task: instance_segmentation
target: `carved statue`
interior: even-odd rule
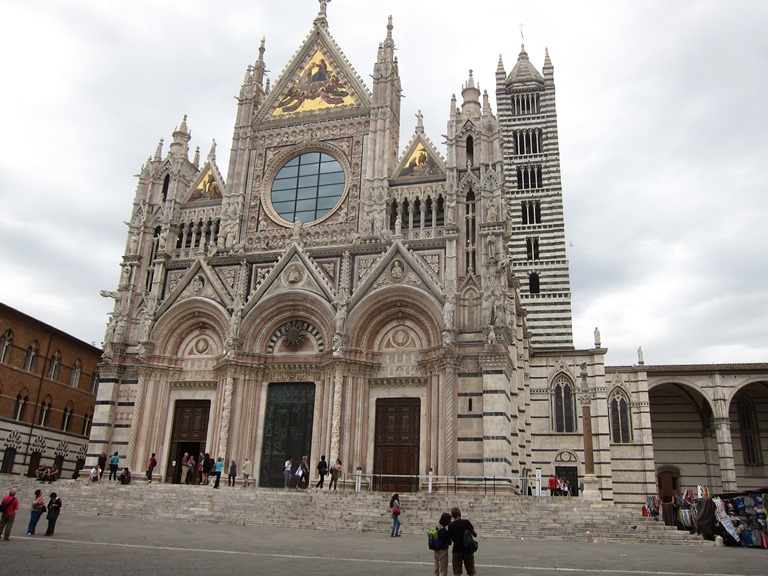
[[[495,199],[494,199],[489,202],[487,209],[487,222],[495,222],[497,219],[497,205]]]
[[[445,328],[446,330],[450,330],[454,328],[455,316],[455,305],[452,299],[448,299],[447,298],[443,307],[443,316]]]
[[[644,364],[643,354],[642,347],[638,347],[637,351],[638,357],[638,364]]]
[[[596,348],[602,347],[601,346],[601,337],[599,329],[596,327],[594,330],[594,344]]]
[[[347,304],[346,299],[338,303],[338,306],[335,317],[335,322],[336,332],[339,333],[343,332],[347,316]]]

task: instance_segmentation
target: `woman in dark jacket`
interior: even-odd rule
[[[55,526],[61,510],[62,502],[55,492],[50,493],[50,499],[48,504],[48,508],[46,517],[48,521],[48,525],[44,536],[49,536],[54,534]]]
[[[205,453],[202,465],[203,465],[202,476],[202,484],[207,485],[209,482],[209,475],[213,469],[215,463],[213,459],[211,458],[209,453]]]

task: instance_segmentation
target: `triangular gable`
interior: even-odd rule
[[[225,188],[223,180],[216,166],[212,162],[208,161],[204,165],[189,190],[185,200],[186,203],[203,202],[221,202]]]
[[[171,282],[171,276],[175,271],[169,271],[167,277],[168,288],[163,303],[157,311],[156,318],[158,318],[166,311],[176,303],[189,298],[206,298],[216,302],[225,307],[232,305],[232,298],[223,284],[216,275],[202,259],[198,258],[192,266],[181,275]]]
[[[249,298],[243,313],[245,315],[264,298],[274,293],[285,294],[286,289],[308,290],[321,296],[329,302],[336,300],[336,293],[326,277],[309,255],[304,252],[297,243],[293,243],[279,260],[260,281],[258,285]]]
[[[441,180],[445,178],[445,164],[440,155],[430,141],[422,133],[416,133],[412,139],[394,173],[393,179]]]
[[[400,283],[419,288],[429,293],[443,305],[444,297],[441,288],[430,273],[416,255],[406,248],[400,240],[396,240],[388,250],[367,273],[355,290],[350,301],[350,307],[354,307],[358,303],[368,294],[386,284]]]
[[[370,108],[372,96],[326,29],[316,25],[275,84],[256,116],[256,122],[288,118],[304,113],[315,113],[356,108]]]

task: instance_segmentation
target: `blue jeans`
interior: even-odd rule
[[[27,531],[28,534],[35,534],[36,526],[43,513],[42,511],[38,511],[32,510],[31,515]]]
[[[397,515],[393,513],[392,515],[393,523],[391,532],[391,536],[395,536],[399,533],[400,525],[399,515]]]

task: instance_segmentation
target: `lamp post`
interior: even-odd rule
[[[601,499],[594,467],[594,456],[592,427],[591,404],[595,396],[594,389],[590,387],[587,378],[586,360],[580,365],[580,375],[581,381],[579,395],[582,411],[583,438],[584,450],[584,470],[583,489],[581,495],[584,499],[593,500],[599,500]]]

